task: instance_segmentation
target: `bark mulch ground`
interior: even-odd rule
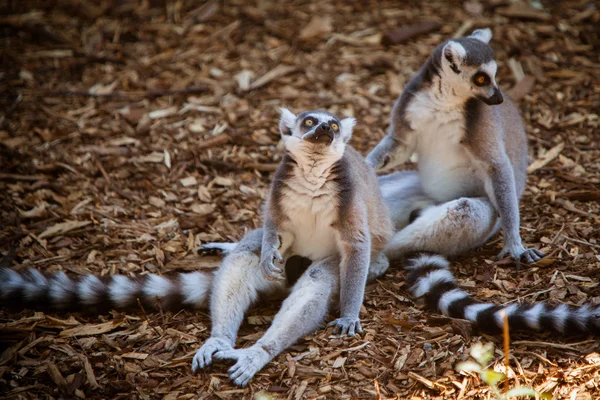
[[[70,274],[135,274],[216,268],[219,258],[198,256],[193,249],[205,241],[236,240],[260,224],[260,205],[281,154],[277,130],[278,106],[287,106],[297,111],[319,107],[359,120],[352,144],[365,154],[384,134],[393,100],[439,42],[490,25],[494,32],[493,46],[499,61],[498,84],[519,99],[530,141],[531,172],[521,206],[523,240],[549,254],[540,264],[517,269],[511,262],[494,260],[503,243],[500,235],[484,247],[456,259],[454,266],[461,285],[480,297],[499,303],[547,300],[572,304],[599,303],[600,120],[600,12],[595,2],[575,0],[522,3],[465,1],[286,2],[122,0],[91,2],[79,0],[3,2],[0,22],[2,41],[0,84],[0,248],[2,264],[21,271],[31,266],[47,272],[63,270]],[[332,337],[330,328],[318,330],[275,359],[244,390],[230,385],[223,365],[193,376],[190,367],[192,356],[209,334],[210,320],[206,312],[113,313],[95,317],[1,310],[0,394],[12,398],[252,398],[261,391],[283,399],[325,398],[488,399],[493,396],[477,376],[456,373],[454,367],[477,341],[501,343],[500,337],[481,336],[462,321],[454,321],[426,312],[408,298],[400,266],[394,267],[380,281],[368,287],[363,316],[364,335],[352,339]],[[597,339],[512,334],[509,385],[528,385],[560,399],[600,399],[600,358]],[[261,304],[253,308],[241,330],[238,346],[247,346],[263,334],[279,304]],[[494,368],[504,370],[502,352],[498,350]]]

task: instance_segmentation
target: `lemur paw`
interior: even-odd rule
[[[388,155],[380,156],[382,155],[375,155],[371,153],[367,156],[365,161],[375,169],[375,171],[378,171],[384,168],[388,164],[391,159],[392,158]]]
[[[211,337],[203,344],[197,352],[193,359],[192,364],[192,372],[196,373],[199,369],[203,369],[211,364],[213,355],[217,352],[222,351],[232,350],[233,348],[229,343],[222,339],[216,338]]]
[[[260,348],[251,348],[245,349],[241,349],[217,352],[214,357],[218,359],[234,360],[237,362],[228,370],[229,374],[229,378],[238,386],[245,387],[255,374],[261,370],[270,360],[271,358],[267,352]]]
[[[333,334],[335,335],[340,334],[338,335],[342,336],[346,335],[354,337],[356,333],[362,333],[362,329],[360,323],[360,319],[356,318],[346,317],[341,317],[329,323],[327,327],[334,326]]]
[[[518,262],[524,262],[529,264],[534,263],[538,261],[546,255],[544,253],[534,248],[526,249],[521,245],[505,246],[498,256],[498,259],[501,259],[509,255]]]
[[[265,279],[271,281],[284,280],[283,270],[273,264],[276,262],[282,265],[286,263],[276,248],[272,248],[267,254],[262,254],[260,265],[260,269],[264,278]]]
[[[531,249],[527,249],[522,253],[521,254],[519,258],[520,260],[530,264],[534,263],[545,257],[544,253],[534,248],[529,248]]]

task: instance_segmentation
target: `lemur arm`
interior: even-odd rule
[[[415,150],[417,143],[417,135],[405,118],[405,109],[408,103],[409,93],[404,93],[395,103],[391,113],[391,120],[389,129],[387,134],[368,155],[366,160],[371,166],[377,170],[384,169],[390,169],[407,161]]]
[[[364,296],[365,287],[369,268],[371,252],[371,240],[367,222],[366,221],[366,210],[353,210],[350,220],[345,220],[340,228],[338,236],[338,247],[341,255],[340,270],[340,318],[330,323],[329,326],[335,326],[334,333],[347,334],[354,337],[355,332],[362,332],[359,315]]]
[[[491,163],[488,170],[489,174],[488,181],[485,185],[486,193],[496,208],[500,216],[504,236],[505,248],[508,246],[522,246],[520,237],[519,228],[520,219],[519,214],[518,201],[513,171],[512,167],[508,159],[502,159]]]
[[[537,261],[545,255],[535,248],[527,249],[523,246],[519,230],[520,224],[519,205],[513,169],[506,155],[505,154],[502,158],[492,161],[489,167],[489,177],[485,184],[485,189],[488,196],[497,209],[501,219],[501,223],[504,235],[504,246],[498,257],[501,258],[508,255],[517,260],[523,259],[525,262],[530,263]]]
[[[279,236],[276,225],[268,213],[266,213],[263,225],[263,233],[261,249],[260,267],[263,277],[267,280],[278,280],[285,279],[282,269],[275,265],[275,261],[277,261],[281,264],[283,264],[283,259],[278,250],[280,243]]]

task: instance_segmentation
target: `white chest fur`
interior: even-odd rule
[[[479,176],[477,165],[461,142],[464,135],[464,113],[462,104],[453,104],[448,101],[442,102],[437,98],[427,93],[418,93],[406,109],[406,118],[412,129],[416,131],[418,167],[424,191],[435,200],[441,202],[452,200],[464,196],[478,196],[483,194],[483,184]]]
[[[322,259],[337,253],[336,233],[332,226],[337,217],[336,184],[327,178],[330,170],[326,170],[317,176],[311,173],[308,177],[298,166],[294,171],[294,176],[286,181],[281,205],[288,220],[282,228],[284,237],[290,237],[285,233],[291,234],[291,253],[309,258],[314,261]]]

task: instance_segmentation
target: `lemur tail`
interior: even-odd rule
[[[529,304],[513,304],[506,306],[501,306],[489,303],[482,303],[475,300],[466,292],[458,288],[448,262],[442,255],[422,255],[412,261],[407,268],[409,272],[406,280],[410,287],[411,293],[416,297],[424,297],[427,306],[449,317],[469,320],[476,323],[481,331],[491,333],[501,332],[503,325],[502,309],[506,312],[511,330],[528,330],[553,332],[561,334],[583,334],[600,335],[600,306],[593,307],[586,305],[581,307],[577,307],[564,304],[554,306],[541,302]]]
[[[120,275],[108,277],[98,277],[91,274],[72,279],[62,272],[46,275],[32,268],[23,273],[6,268],[0,268],[0,304],[7,307],[62,311],[105,312],[111,309],[140,309],[140,304],[146,309],[179,310],[185,308],[202,308],[208,305],[209,293],[214,273],[201,271],[179,274],[169,277],[165,277],[154,274],[147,274],[135,279]]]

